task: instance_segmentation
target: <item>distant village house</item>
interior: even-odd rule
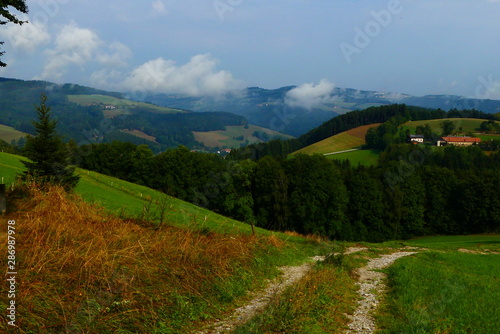
[[[410,135],[409,138],[409,142],[414,144],[423,143],[424,143],[424,136],[422,135]]]

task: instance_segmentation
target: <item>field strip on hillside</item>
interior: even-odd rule
[[[358,305],[353,315],[346,315],[351,319],[351,323],[348,325],[349,329],[346,334],[372,334],[376,329],[375,322],[371,314],[376,310],[380,301],[380,296],[385,292],[386,287],[383,281],[386,276],[385,274],[373,270],[378,270],[383,269],[389,266],[396,260],[403,257],[418,253],[415,251],[401,251],[395,253],[387,254],[369,261],[367,265],[356,270],[356,272],[359,276],[358,285],[360,286],[358,293],[361,299],[358,301]]]
[[[255,293],[251,301],[245,305],[235,310],[233,314],[227,318],[222,320],[217,320],[205,329],[195,333],[200,334],[211,334],[228,333],[234,331],[239,326],[246,323],[258,313],[264,310],[264,309],[275,296],[279,295],[288,287],[297,282],[305,276],[312,267],[315,261],[324,261],[326,256],[316,256],[299,266],[286,266],[278,268],[283,274],[272,281],[264,290]],[[363,247],[349,247],[344,254],[350,254],[365,250],[367,249]]]

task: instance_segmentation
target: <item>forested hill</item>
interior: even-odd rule
[[[121,93],[109,92],[72,84],[66,84],[60,85],[44,81],[27,81],[12,79],[0,78],[0,124],[12,127],[19,131],[30,134],[35,134],[32,122],[35,115],[35,105],[39,104],[41,93],[48,96],[48,104],[59,123],[59,132],[68,140],[72,139],[79,143],[92,143],[109,142],[116,140],[138,144],[146,144],[156,152],[182,145],[192,148],[204,149],[203,144],[197,142],[192,131],[211,131],[224,130],[226,126],[243,126],[249,122],[242,116],[224,112],[211,112],[195,113],[184,110],[161,107],[151,104],[127,100]],[[16,144],[22,146],[24,138]]]
[[[266,143],[250,145],[244,148],[232,151],[229,158],[237,160],[250,158],[256,160],[269,155],[274,157],[283,158],[289,154],[310,145],[337,134],[360,126],[385,122],[391,118],[398,116],[408,121],[437,119],[448,118],[466,118],[493,119],[494,115],[475,110],[460,110],[455,109],[448,111],[411,106],[403,104],[393,104],[384,106],[372,107],[362,110],[356,110],[337,116],[297,138],[285,141],[279,140],[274,140]]]

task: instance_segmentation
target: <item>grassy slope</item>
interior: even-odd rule
[[[318,153],[323,154],[335,152],[357,148],[365,144],[365,135],[369,128],[379,125],[380,124],[372,124],[374,125],[361,126],[339,134],[333,136],[311,145],[301,149],[292,154],[297,154],[301,153],[308,154]]]
[[[286,135],[269,129],[251,125],[250,124],[246,130],[244,126],[227,126],[225,131],[196,132],[193,132],[197,141],[202,143],[208,147],[224,147],[224,146],[232,148],[240,147],[240,144],[245,143],[246,139],[251,144],[259,142],[263,142],[258,138],[253,136],[254,131],[259,131],[264,132],[270,136],[270,137],[279,136],[285,139],[293,138],[292,136]],[[239,137],[244,136],[243,140],[236,140],[235,137]]]
[[[328,159],[345,160],[349,160],[352,166],[356,166],[360,164],[366,166],[372,166],[377,165],[380,152],[375,150],[359,150],[355,151],[338,154],[332,155],[327,156]]]
[[[426,252],[396,262],[388,271],[391,288],[385,307],[381,311],[379,322],[384,329],[380,333],[467,333],[488,334],[497,332],[500,327],[500,307],[498,303],[500,299],[500,270],[498,254],[483,255],[469,254],[454,252],[447,253],[435,252]]]
[[[160,213],[158,202],[166,201],[168,223],[178,226],[187,226],[194,223],[200,228],[206,227],[214,231],[229,233],[252,233],[249,225],[231,219],[194,205],[163,194],[159,192],[146,187],[130,183],[119,179],[93,172],[77,169],[77,173],[82,177],[75,192],[88,202],[99,204],[112,213],[125,217],[137,218],[142,217],[158,221]],[[5,153],[0,153],[0,181],[3,176],[5,184],[10,185],[15,181],[15,175],[20,173],[24,170],[24,166],[20,161],[21,157]],[[259,233],[270,235],[270,231],[256,228]],[[148,214],[145,210],[149,204],[151,208]]]
[[[112,110],[108,112],[114,116],[128,112],[129,108],[143,108],[160,113],[179,113],[184,111],[177,109],[162,107],[146,103],[132,101],[124,99],[119,99],[111,96],[101,95],[68,95],[68,100],[71,102],[82,105],[88,105],[94,103],[106,105],[110,105],[114,106],[120,110]]]
[[[151,189],[88,171],[78,170],[82,178],[75,192],[87,201],[64,199],[64,195],[56,191],[46,195],[35,192],[27,202],[16,203],[17,211],[9,214],[8,219],[15,219],[25,241],[18,246],[17,253],[21,259],[18,271],[23,277],[23,292],[17,297],[23,308],[19,324],[29,332],[57,333],[62,331],[89,332],[140,332],[185,333],[245,301],[246,291],[261,287],[265,280],[279,274],[275,266],[299,264],[309,256],[326,253],[333,249],[331,244],[282,233],[276,233],[256,228],[257,236],[252,237],[250,226],[173,198],[168,198],[167,223],[157,231],[107,215],[109,211],[128,217],[141,216],[149,201],[168,197]],[[23,168],[17,156],[0,153],[0,174],[9,176],[9,184]],[[158,216],[157,206],[153,204],[149,219]],[[0,331],[7,327],[3,317],[0,321]],[[6,252],[5,243],[0,246],[0,252]],[[0,237],[6,239],[5,231],[0,231]],[[0,301],[0,307],[5,308],[5,299]],[[99,210],[102,204],[106,212]]]
[[[15,129],[11,127],[3,125],[0,124],[0,139],[4,140],[5,142],[10,143],[13,139],[16,140],[26,136],[26,134]]]
[[[440,125],[441,122],[445,120],[449,120],[455,123],[455,127],[457,131],[461,126],[464,133],[470,132],[475,133],[480,126],[485,120],[478,119],[464,118],[449,118],[445,119],[430,120],[418,121],[413,121],[405,123],[401,126],[403,131],[406,131],[406,129],[410,129],[414,134],[417,126],[422,126],[428,123],[431,127],[432,131],[439,134],[442,132]]]

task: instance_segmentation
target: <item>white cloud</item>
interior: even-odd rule
[[[49,34],[45,25],[39,22],[35,22],[33,23],[26,23],[22,25],[11,24],[0,30],[0,36],[4,39],[16,50],[28,53],[33,53],[41,46],[49,43],[51,38],[50,34]],[[26,21],[28,17],[20,19]]]
[[[305,108],[310,110],[311,109],[326,103],[331,103],[335,101],[337,97],[333,95],[335,85],[329,81],[323,78],[316,86],[314,83],[306,83],[299,86],[291,90],[286,94],[285,101],[286,104],[291,107],[300,107]]]
[[[73,24],[64,26],[58,35],[55,42],[55,47],[46,51],[49,59],[44,68],[43,72],[37,79],[43,79],[60,80],[63,76],[67,67],[71,65],[76,65],[81,67],[93,58],[95,52],[102,43],[97,34],[88,29],[80,28]]]
[[[132,54],[131,50],[125,45],[119,42],[108,44],[101,39],[98,34],[88,29],[78,27],[74,24],[62,26],[55,40],[53,47],[45,51],[48,58],[45,64],[43,72],[34,79],[41,79],[59,81],[63,80],[66,73],[73,66],[79,67],[83,70],[87,64],[98,64],[107,68],[112,68],[125,67]]]
[[[102,64],[111,67],[123,67],[127,65],[127,61],[132,55],[131,50],[125,45],[119,42],[115,42],[98,51],[97,57],[97,61]]]
[[[141,91],[171,93],[181,93],[193,96],[208,95],[215,95],[220,94],[230,89],[239,88],[240,83],[234,79],[229,71],[216,71],[217,60],[208,54],[194,56],[187,64],[179,66],[173,61],[160,58],[150,61],[133,70],[123,84],[121,88],[131,91]]]
[[[152,6],[155,13],[159,15],[164,15],[168,14],[168,12],[165,7],[164,3],[160,0],[159,0],[152,2]]]

